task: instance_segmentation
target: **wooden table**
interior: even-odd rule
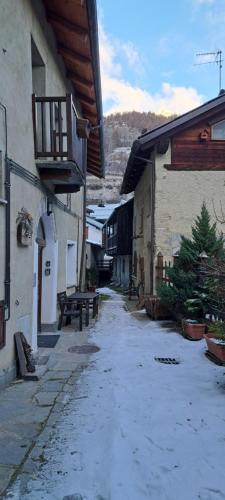
[[[86,313],[85,318],[85,323],[87,327],[89,324],[89,311],[90,305],[92,305],[93,311],[93,319],[98,313],[98,306],[99,294],[96,292],[76,292],[67,297],[67,299],[72,301],[73,300],[78,302],[76,303],[83,303],[81,304],[85,306]]]

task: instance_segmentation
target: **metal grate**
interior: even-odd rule
[[[100,348],[94,345],[88,344],[87,345],[75,346],[71,346],[68,350],[68,352],[73,353],[84,354],[95,353],[99,351],[100,349]]]
[[[176,360],[178,359],[172,358],[168,358],[154,357],[155,361],[157,361],[164,364],[173,364],[175,365],[180,364],[180,361]]]

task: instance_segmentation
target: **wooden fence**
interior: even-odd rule
[[[163,282],[169,285],[170,281],[167,275],[167,269],[171,267],[172,265],[171,261],[164,261],[164,257],[160,251],[157,256],[156,271],[156,275],[155,273],[156,279],[156,288]]]

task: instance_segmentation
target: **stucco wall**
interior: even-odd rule
[[[155,161],[156,165],[155,171],[156,175],[155,216],[155,233],[156,253],[161,252],[166,259],[170,260],[175,252],[179,249],[180,235],[191,236],[191,227],[196,217],[200,214],[201,207],[204,200],[210,213],[212,222],[215,222],[214,206],[218,216],[221,212],[220,201],[225,208],[225,190],[224,186],[225,176],[225,172],[213,171],[169,171],[164,168],[164,164],[171,164],[171,157],[170,148],[165,155],[156,155]],[[217,225],[218,231],[224,230],[225,226]]]
[[[144,258],[144,278],[145,292],[149,294],[150,286],[150,250],[151,228],[151,221],[152,219],[150,199],[151,172],[149,167],[146,167],[135,191],[134,200],[133,232],[133,271],[137,277],[137,284],[141,281],[140,262],[140,258]],[[141,233],[141,212],[143,208],[143,230]],[[134,265],[135,259],[135,253],[136,251],[137,265],[137,272],[135,273]]]
[[[64,66],[62,61],[57,52],[53,32],[46,20],[42,2],[38,0],[8,0],[0,3],[0,47],[5,50],[0,50],[0,100],[7,108],[8,130],[8,157],[34,174],[38,175],[34,159],[32,112],[31,98],[32,86],[31,35],[45,64],[46,82],[45,80],[46,96],[64,95],[71,90],[70,82],[66,80]],[[37,285],[35,281],[35,266],[37,262],[35,243],[37,225],[40,217],[46,214],[46,199],[43,193],[24,180],[12,173],[11,178],[11,319],[7,322],[6,347],[0,350],[0,382],[2,377],[7,378],[7,373],[11,373],[14,362],[14,346],[13,333],[21,328],[35,348],[34,319],[36,312],[33,302],[34,290]],[[66,248],[67,240],[78,241],[78,268],[80,263],[81,253],[82,227],[82,205],[83,189],[72,196],[71,210],[77,214],[75,218],[54,206],[55,232],[55,242],[57,242],[58,262],[57,289],[61,291],[66,289]],[[18,247],[16,236],[16,220],[18,212],[23,207],[27,208],[34,220],[34,233],[32,246],[26,248]],[[4,220],[5,208],[0,205],[0,299],[3,298],[4,260]],[[0,151],[5,155],[4,122],[4,115],[0,111]],[[60,195],[60,199],[66,204],[66,195]]]

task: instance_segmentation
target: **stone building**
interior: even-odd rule
[[[175,119],[170,122],[140,136],[133,144],[122,184],[121,193],[134,193],[133,236],[133,272],[137,277],[137,282],[143,284],[145,294],[153,295],[156,291],[157,268],[158,256],[168,263],[172,262],[179,249],[181,235],[191,236],[191,227],[195,219],[200,213],[202,203],[205,202],[213,220],[221,214],[221,206],[225,209],[225,93],[220,96]],[[218,231],[225,229],[218,223]]]
[[[8,0],[0,3],[0,170],[0,387],[15,376],[14,332],[22,331],[33,348],[37,350],[37,331],[55,331],[57,323],[57,292],[66,291],[71,294],[77,285],[82,284],[85,268],[85,249],[86,171],[100,178],[103,174],[103,162],[102,113],[98,45],[96,0]]]

